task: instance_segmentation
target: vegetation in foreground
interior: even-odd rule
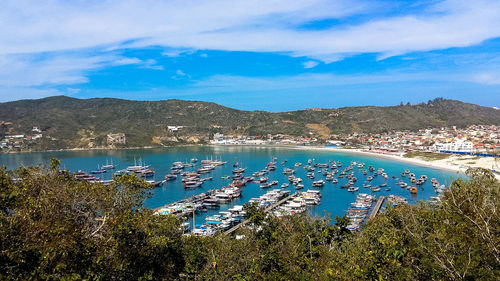
[[[148,194],[148,185],[133,176],[124,176],[118,180],[120,188],[76,181],[69,173],[59,171],[58,162],[54,160],[50,169],[35,168],[21,168],[16,171],[0,170],[0,280],[7,280],[376,280],[497,280],[500,273],[499,183],[488,170],[469,170],[470,180],[456,180],[445,193],[440,205],[421,204],[395,207],[369,221],[360,233],[352,234],[345,228],[347,222],[345,218],[337,218],[333,226],[328,219],[297,216],[280,219],[266,215],[252,207],[248,208],[254,228],[242,230],[243,240],[225,236],[209,237],[183,236],[178,219],[171,216],[156,216],[141,203]]]

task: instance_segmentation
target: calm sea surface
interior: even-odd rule
[[[389,177],[387,181],[390,191],[386,191],[386,186],[376,196],[392,194],[403,196],[408,198],[409,203],[415,203],[420,200],[426,200],[431,196],[436,196],[430,182],[430,178],[436,178],[441,184],[447,184],[462,175],[453,172],[435,169],[384,159],[348,153],[338,152],[265,147],[215,146],[191,146],[156,149],[72,151],[13,154],[6,154],[0,155],[0,166],[6,165],[8,169],[14,169],[22,165],[29,166],[40,164],[47,165],[51,157],[56,157],[62,161],[61,166],[72,171],[83,170],[89,172],[101,165],[113,162],[118,171],[134,164],[134,160],[142,159],[143,163],[150,166],[156,173],[156,180],[162,180],[165,174],[169,173],[172,163],[176,161],[189,162],[191,158],[200,159],[195,167],[185,169],[198,169],[202,159],[221,159],[228,162],[226,165],[217,167],[209,174],[202,175],[202,177],[212,176],[214,180],[205,182],[199,189],[184,189],[180,177],[175,181],[167,182],[161,187],[154,189],[153,197],[145,202],[146,207],[155,208],[211,189],[224,187],[231,181],[220,178],[226,175],[232,175],[232,163],[239,162],[240,167],[247,168],[244,176],[250,176],[254,172],[264,169],[273,157],[277,157],[277,169],[268,174],[269,180],[279,180],[279,185],[271,188],[279,188],[282,182],[287,182],[287,177],[282,172],[284,167],[294,168],[294,162],[300,162],[306,166],[308,159],[314,159],[314,163],[328,163],[332,160],[341,161],[343,165],[339,171],[350,165],[350,161],[364,162],[366,170],[370,164],[376,168],[384,168]],[[323,196],[321,204],[309,209],[312,215],[330,214],[332,217],[344,214],[350,203],[355,201],[357,195],[339,187],[348,181],[344,177],[336,185],[329,181],[320,189]],[[257,183],[249,183],[243,189],[242,197],[226,205],[222,205],[219,211],[210,211],[196,217],[196,223],[203,223],[205,215],[226,210],[232,206],[245,203],[253,197],[257,197],[265,193],[269,189],[261,189]],[[401,179],[393,179],[393,175],[400,178],[401,171],[408,169],[418,177],[424,174],[428,176],[429,180],[419,188],[417,195],[411,195],[409,191],[396,185]],[[355,176],[359,179],[355,186],[360,187],[359,192],[371,193],[370,188],[363,188],[365,177],[358,168],[354,168]],[[300,166],[295,175],[303,179],[304,191],[311,188],[313,180],[306,178],[306,171]],[[371,185],[378,185],[386,181],[379,175],[372,181]],[[325,179],[316,167],[316,180]],[[102,175],[103,179],[111,179],[112,175],[111,171]],[[289,188],[293,193],[294,189],[291,184]],[[404,181],[409,182],[406,176]]]

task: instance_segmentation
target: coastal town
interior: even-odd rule
[[[325,145],[330,147],[355,148],[377,150],[394,153],[415,151],[430,152],[447,152],[471,154],[487,154],[496,155],[500,150],[500,126],[490,125],[474,125],[466,128],[448,127],[423,129],[416,131],[398,131],[376,134],[361,133],[343,134],[333,134],[326,137],[322,137],[311,131],[309,136],[295,136],[282,134],[253,136],[233,134],[229,135],[218,133],[202,138],[199,143],[203,143],[215,145],[283,145],[310,146]],[[26,151],[34,144],[43,140],[54,141],[58,140],[46,134],[38,126],[33,126],[32,130],[24,134],[4,134],[0,142],[0,151],[5,152]],[[118,145],[126,145],[126,135],[122,133],[109,133],[107,137],[108,148],[114,148]],[[180,131],[183,126],[169,126],[169,130]],[[1,121],[0,126],[10,126],[10,122]]]
[[[215,134],[210,143],[220,145],[326,145],[336,147],[357,148],[374,149],[392,152],[425,151],[423,152],[446,152],[479,153],[483,154],[496,153],[500,150],[500,126],[490,125],[474,125],[460,129],[456,127],[431,128],[419,130],[415,132],[407,131],[399,131],[380,134],[374,134],[356,133],[345,135],[330,135],[328,139],[321,139],[318,137],[298,137],[280,134],[276,135],[258,136],[231,135],[227,136],[220,134]],[[312,131],[310,135],[315,135]]]

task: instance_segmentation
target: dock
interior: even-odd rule
[[[375,206],[372,211],[369,217],[369,219],[373,218],[377,215],[380,210],[385,199],[385,196],[380,196],[377,201]]]
[[[171,206],[178,204],[189,203],[195,204],[196,203],[202,202],[207,199],[211,197],[214,191],[215,190],[209,190],[206,192],[202,193],[177,201],[168,204],[154,209],[152,210],[156,211],[159,209]],[[177,217],[187,215],[183,213],[179,213],[174,215],[179,216]]]
[[[266,213],[277,207],[290,200],[296,197],[299,193],[297,192],[294,193],[286,197],[271,205],[264,209],[264,213]],[[242,227],[246,225],[250,220],[251,219],[246,219],[246,220],[231,228],[223,233],[225,235],[230,235],[237,230]]]

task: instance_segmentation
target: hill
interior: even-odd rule
[[[51,136],[50,140],[44,139],[38,142],[38,149],[88,147],[103,146],[107,144],[107,135],[111,133],[125,133],[127,142],[125,146],[150,146],[182,142],[199,142],[215,133],[232,134],[259,135],[271,134],[310,135],[310,132],[323,139],[330,134],[338,134],[358,132],[375,133],[396,130],[414,130],[433,127],[450,126],[463,127],[474,124],[487,124],[500,125],[500,110],[452,100],[436,99],[423,104],[380,107],[375,106],[349,107],[334,109],[320,109],[273,113],[261,111],[242,111],[207,102],[175,100],[153,101],[139,101],[105,98],[79,99],[62,96],[57,96],[35,100],[23,100],[4,103],[0,103],[0,121],[13,123],[9,125],[2,125],[0,129],[0,137],[9,134],[33,134],[32,129],[35,125],[43,131],[44,136]],[[177,132],[172,132],[167,126],[184,126]]]

